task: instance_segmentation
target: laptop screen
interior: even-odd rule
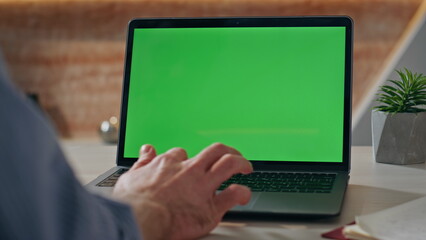
[[[309,162],[342,162],[344,139],[344,109],[346,28],[342,26],[293,26],[291,27],[241,27],[135,28],[133,33],[128,90],[127,115],[124,134],[124,158],[137,158],[141,144],[153,144],[159,154],[173,147],[183,147],[191,158],[211,143],[220,142],[238,149],[248,160],[263,161]]]

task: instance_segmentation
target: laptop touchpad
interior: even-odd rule
[[[259,198],[259,196],[262,194],[259,192],[252,192],[252,195],[250,200],[248,204],[240,206],[237,206],[232,209],[237,210],[244,210],[253,209],[253,208],[255,204]]]

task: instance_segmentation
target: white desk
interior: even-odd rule
[[[426,195],[426,168],[425,164],[402,166],[391,165],[375,163],[372,158],[372,147],[352,147],[352,165],[351,176],[341,216],[332,219],[293,221],[286,220],[270,222],[262,221],[224,222],[204,239],[311,239],[321,239],[320,234],[336,227],[353,221],[355,216],[370,213],[403,203],[417,198]],[[115,165],[116,147],[111,145],[105,145],[95,140],[80,140],[78,141],[63,141],[63,148],[78,177],[84,185],[103,172]]]

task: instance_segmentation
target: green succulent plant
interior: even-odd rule
[[[395,70],[398,74],[400,78],[399,80],[389,80],[394,86],[386,85],[380,87],[381,92],[378,93],[378,98],[375,100],[381,104],[373,108],[376,110],[381,111],[389,113],[412,113],[425,112],[426,108],[422,107],[422,105],[426,105],[426,76],[420,73],[412,73],[409,69],[404,68],[405,71],[399,70]]]

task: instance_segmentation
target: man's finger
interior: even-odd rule
[[[241,155],[237,150],[233,148],[220,143],[214,143],[200,152],[194,159],[194,161],[202,167],[206,171],[210,169],[214,163],[220,159],[223,155],[230,153],[230,154]]]
[[[139,158],[133,165],[130,170],[134,170],[146,165],[147,164],[153,160],[156,156],[156,152],[154,147],[153,146],[149,144],[146,144],[142,146],[140,150],[140,154]]]
[[[185,150],[181,148],[176,147],[169,150],[165,153],[158,156],[154,161],[160,161],[158,162],[165,161],[170,161],[174,162],[179,161],[183,161],[188,159],[188,156]]]
[[[222,183],[234,175],[240,173],[244,174],[248,174],[252,172],[253,168],[251,163],[243,157],[239,155],[230,154],[226,154],[220,158],[217,162],[215,162],[208,173],[208,176],[212,185],[213,189],[217,189],[220,185]]]
[[[167,151],[166,154],[167,154],[178,160],[183,161],[188,159],[188,157],[187,152],[182,148],[176,147]]]
[[[230,209],[236,205],[243,205],[247,204],[250,200],[251,194],[251,192],[249,188],[245,186],[234,184],[232,184],[227,188],[223,191],[218,194],[214,197],[214,201],[217,211],[218,209],[219,214],[223,215],[225,213]]]

